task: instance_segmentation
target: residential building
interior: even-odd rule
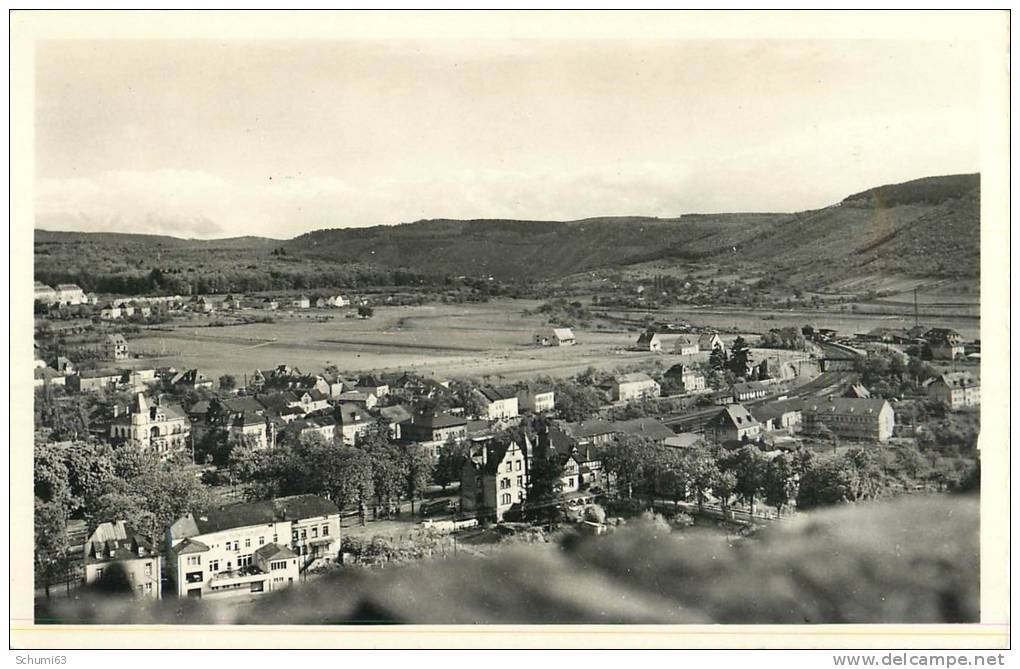
[[[242,444],[257,450],[270,449],[275,448],[277,436],[275,426],[268,418],[257,413],[244,412],[232,415],[227,427],[228,443],[235,445]]]
[[[681,363],[672,366],[664,373],[664,377],[675,381],[682,393],[690,393],[701,392],[706,389],[706,380],[704,376],[693,369]]]
[[[528,483],[526,461],[526,450],[521,448],[515,440],[501,442],[491,441],[482,445],[466,462],[462,471],[460,492],[462,510],[483,512],[494,517],[497,522],[502,521],[506,513],[515,505],[521,504],[526,498]]]
[[[197,390],[202,389],[207,389],[211,390],[213,387],[213,381],[196,369],[192,369],[178,372],[170,379],[169,384],[173,387],[179,389]]]
[[[63,375],[67,376],[75,374],[77,369],[74,363],[68,358],[64,356],[57,356],[53,366],[56,371]]]
[[[767,397],[771,390],[770,384],[759,381],[747,381],[733,384],[730,389],[733,401],[738,403]]]
[[[34,301],[49,305],[58,302],[57,291],[48,285],[38,281],[34,281]]]
[[[367,375],[358,379],[355,389],[362,392],[374,394],[377,398],[382,398],[389,394],[389,385],[373,375]]]
[[[746,441],[753,440],[763,431],[760,423],[742,404],[729,404],[706,423],[705,430],[706,435],[720,443],[730,441]]]
[[[613,426],[617,435],[639,437],[651,440],[657,443],[665,443],[677,435],[656,418],[644,417],[635,419],[614,422]]]
[[[122,334],[111,334],[106,336],[103,342],[103,354],[105,359],[119,361],[129,358],[129,351],[127,343]]]
[[[122,318],[122,313],[121,308],[111,304],[107,304],[100,308],[100,318],[103,320],[116,320]]]
[[[390,437],[395,440],[403,440],[402,424],[412,420],[413,414],[406,406],[397,404],[379,409],[380,418],[385,420],[389,427],[390,433]]]
[[[300,565],[320,558],[335,559],[339,548],[339,511],[334,503],[314,495],[299,495],[271,500],[231,505],[196,514],[191,513],[173,523],[167,531],[167,570],[176,586],[177,596],[202,598],[236,595],[254,595],[281,589],[298,581]]]
[[[701,350],[698,339],[692,336],[688,336],[684,335],[677,338],[674,344],[674,352],[679,355],[684,356],[691,356],[695,355]]]
[[[119,385],[123,376],[122,371],[107,369],[98,369],[94,370],[80,370],[74,375],[67,377],[67,385],[76,392],[96,392],[114,389]]]
[[[823,425],[838,437],[857,440],[869,440],[885,442],[892,436],[895,422],[895,414],[890,404],[884,399],[870,399],[833,397],[828,399],[805,399],[802,411],[805,429],[809,431],[817,431]]]
[[[86,304],[88,300],[83,290],[77,284],[58,284],[55,289],[56,297],[56,303],[62,305],[77,305]]]
[[[570,346],[578,344],[574,335],[570,328],[553,328],[552,330],[538,333],[534,335],[534,343],[543,346]]]
[[[138,532],[124,520],[100,523],[83,544],[84,583],[95,584],[116,565],[121,569],[136,596],[154,599],[161,599],[161,561],[157,544],[149,537]]]
[[[337,429],[339,424],[333,416],[316,416],[314,417],[307,417],[293,421],[286,428],[287,432],[301,438],[306,438],[311,435],[317,435],[327,442],[332,443],[336,437]],[[347,443],[353,444],[356,440],[357,432],[353,432]]]
[[[484,417],[490,420],[500,420],[519,416],[519,408],[517,395],[505,390],[494,388],[490,386],[474,389],[474,394],[485,408]]]
[[[279,303],[277,300],[270,298],[265,298],[261,303],[261,308],[267,310],[277,310],[279,307]]]
[[[518,391],[517,396],[519,409],[530,411],[536,413],[540,413],[553,410],[555,407],[555,394],[553,390],[548,388],[530,389],[532,388],[525,388]]]
[[[652,330],[646,330],[640,334],[635,345],[636,350],[652,352],[661,352],[662,348],[661,340],[656,332]]]
[[[932,358],[938,360],[953,360],[964,355],[964,346],[962,336],[954,330],[946,328],[934,328],[927,331],[923,337],[926,342]]]
[[[293,308],[306,309],[310,308],[311,304],[310,300],[306,295],[302,295],[290,301]]]
[[[401,424],[401,435],[404,440],[420,442],[444,442],[451,438],[458,440],[466,438],[468,421],[464,418],[441,412],[429,412],[425,413],[416,413],[412,419]]]
[[[803,422],[802,401],[798,399],[792,400],[781,400],[755,405],[749,410],[755,419],[759,421],[764,431],[786,430],[792,433],[798,430]]]
[[[609,387],[612,400],[622,402],[651,397],[659,397],[661,393],[660,385],[645,373],[631,373],[622,375],[613,380]]]
[[[943,373],[927,384],[927,391],[929,399],[946,405],[951,409],[957,409],[980,406],[980,385],[971,373],[963,372]]]
[[[602,462],[597,456],[596,447],[586,438],[579,438],[560,426],[550,425],[538,433],[535,458],[554,453],[564,465],[562,485],[564,492],[586,489],[601,482],[603,470]],[[577,466],[570,465],[571,460]]]
[[[184,412],[178,407],[163,403],[158,399],[150,404],[143,393],[138,393],[132,405],[125,414],[116,416],[110,426],[110,437],[114,443],[128,443],[137,446],[143,450],[152,450],[165,458],[174,453],[186,449],[190,444],[191,423]]]
[[[375,418],[368,414],[363,407],[353,404],[341,404],[337,406],[340,419],[339,427],[342,437],[342,443],[346,445],[354,445],[358,443],[359,438],[377,424]]]
[[[364,392],[355,390],[340,393],[335,397],[336,401],[358,405],[368,409],[372,409],[378,405],[379,400],[372,392]]]
[[[712,333],[700,335],[698,339],[699,350],[710,352],[716,349],[723,349],[724,345],[718,334]]]

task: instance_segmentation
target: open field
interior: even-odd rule
[[[163,330],[153,330],[129,342],[133,349],[151,352],[167,351],[167,355],[134,360],[134,365],[167,365],[198,368],[213,379],[227,373],[238,376],[284,364],[315,372],[330,363],[349,373],[373,370],[414,370],[449,377],[490,377],[501,382],[546,375],[564,378],[589,368],[611,369],[638,364],[668,366],[682,359],[669,353],[654,354],[628,350],[637,337],[637,331],[576,329],[579,345],[572,347],[538,347],[530,344],[533,333],[550,327],[540,315],[523,316],[524,309],[534,310],[538,301],[504,300],[484,304],[399,307],[378,307],[375,316],[367,320],[338,318],[322,322],[306,314],[296,318],[280,312],[275,323],[257,323],[220,327],[196,327],[190,324]],[[698,326],[736,329],[746,333],[763,332],[773,327],[811,323],[849,333],[866,331],[876,326],[910,326],[910,318],[807,312],[764,313],[743,309],[677,309],[653,312],[657,320],[687,320]],[[968,338],[978,337],[978,322],[973,319],[942,319],[936,324],[954,327]],[[662,335],[664,351],[671,351],[677,335]]]

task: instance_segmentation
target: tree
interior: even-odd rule
[[[374,315],[374,311],[372,307],[367,305],[360,305],[357,310],[358,315],[362,318],[370,318]]]
[[[759,493],[764,481],[767,462],[763,454],[756,446],[747,445],[727,455],[724,459],[722,465],[724,470],[732,472],[736,478],[736,484],[733,490],[740,498],[749,504],[751,516],[754,515],[755,500]]]
[[[652,443],[649,439],[632,435],[625,435],[602,447],[600,456],[606,471],[615,477],[617,488],[626,489],[628,498],[632,498],[634,487],[641,483],[641,476],[645,463],[645,457]]]
[[[35,496],[41,503],[50,504],[55,504],[65,515],[70,513],[74,507],[69,479],[69,474],[64,457],[64,449],[44,442],[36,442],[34,450],[34,490]]]
[[[723,371],[729,368],[729,360],[724,348],[720,347],[714,347],[711,352],[709,358],[709,365],[712,370]]]
[[[219,377],[219,387],[221,391],[233,391],[236,387],[236,379],[233,375],[225,374]]]
[[[858,501],[877,496],[882,486],[881,480],[882,474],[876,466],[873,457],[862,449],[853,449],[842,455],[816,459],[801,477],[797,498],[797,506],[801,509],[809,509],[824,506]]]
[[[732,343],[728,364],[728,368],[738,377],[746,377],[752,366],[752,359],[750,349],[747,343],[742,337],[738,336]]]
[[[798,486],[798,476],[793,458],[789,455],[783,453],[770,460],[765,468],[761,488],[761,493],[765,502],[777,509],[777,515],[782,515],[782,509],[796,499]]]
[[[469,456],[469,447],[466,443],[457,441],[452,436],[442,445],[433,473],[433,481],[445,490],[451,483],[460,481],[462,470]]]
[[[427,488],[431,480],[434,466],[432,459],[418,444],[406,444],[399,447],[399,457],[400,469],[405,481],[407,495],[411,504],[411,514],[415,512],[415,501]]]
[[[36,497],[34,505],[34,560],[36,572],[44,584],[46,597],[50,597],[50,587],[54,576],[61,572],[61,562],[65,559],[67,547],[66,532],[66,517],[64,509],[56,502],[47,502]]]
[[[232,482],[237,481],[247,484],[254,480],[259,470],[260,451],[255,448],[251,442],[258,439],[253,435],[245,435],[245,437],[252,437],[252,440],[244,439],[235,443],[230,450],[227,466]]]
[[[713,487],[720,472],[716,461],[711,452],[704,448],[699,448],[684,452],[684,467],[687,472],[689,482],[697,501],[699,512],[703,511],[705,498],[712,492]]]
[[[529,492],[528,497],[529,501],[547,501],[557,498],[562,491],[562,479],[564,467],[557,452],[549,451],[535,456],[529,474]]]
[[[729,501],[736,489],[737,485],[737,477],[732,471],[717,471],[711,486],[712,493],[719,501],[724,519],[728,517],[728,511]]]

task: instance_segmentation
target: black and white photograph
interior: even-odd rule
[[[1008,12],[798,13],[434,12],[13,12],[12,35],[34,31],[11,92],[31,131],[12,141],[12,270],[12,398],[12,506],[30,618],[11,627],[74,629],[87,648],[90,627],[161,626],[151,644],[172,648],[173,626],[216,626],[334,627],[337,635],[414,626],[579,626],[739,629],[750,646],[812,645],[753,630],[763,625],[828,631],[854,625],[958,626],[968,647],[1008,645],[1007,567],[1008,447]],[[556,645],[526,632],[509,644]],[[264,648],[257,634],[220,642]],[[705,645],[691,634],[656,642]],[[815,644],[854,645],[851,635]]]

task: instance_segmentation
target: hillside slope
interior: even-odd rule
[[[161,249],[161,266],[200,259],[208,272],[226,261],[252,272],[263,266],[270,252],[280,248],[291,265],[303,258],[318,266],[358,265],[430,275],[490,275],[500,279],[554,279],[597,268],[627,265],[652,260],[730,263],[736,258],[782,274],[791,284],[810,286],[870,273],[939,278],[977,278],[980,264],[980,178],[977,174],[934,177],[872,188],[825,208],[806,212],[685,215],[677,218],[607,217],[571,221],[485,220],[432,219],[392,226],[317,230],[286,241],[250,237],[206,241],[131,234],[36,232],[37,278],[40,266],[53,275],[77,265],[82,257],[97,258],[113,272],[118,265],[136,273],[148,269],[145,250]]]
[[[979,259],[979,175],[953,175],[879,187],[850,196],[842,202],[823,209],[792,214],[726,214],[688,215],[670,219],[635,217],[600,218],[566,222],[494,220],[429,220],[389,227],[321,230],[296,237],[285,245],[289,252],[343,261],[368,260],[383,266],[453,274],[491,274],[500,278],[553,278],[595,268],[657,259],[696,260],[725,260],[736,251],[742,259],[767,263],[804,279],[817,280],[847,272],[888,272],[910,275],[960,277],[977,275]]]

